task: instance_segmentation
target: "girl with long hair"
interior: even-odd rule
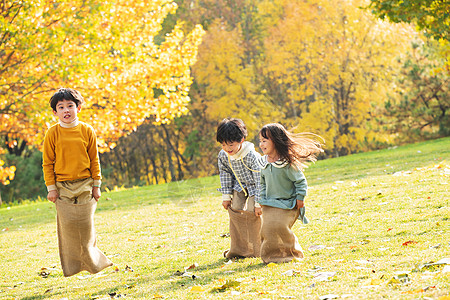
[[[304,216],[304,200],[307,190],[307,182],[302,170],[307,167],[306,163],[316,161],[316,156],[323,151],[321,143],[317,141],[319,136],[307,133],[295,134],[288,131],[281,124],[273,123],[264,126],[259,132],[260,147],[264,155],[260,160],[261,168],[261,192],[259,202],[262,208],[261,243],[261,258],[265,263],[276,262],[287,262],[297,259],[303,258],[303,253],[297,238],[291,229],[300,215],[303,223],[307,222]]]

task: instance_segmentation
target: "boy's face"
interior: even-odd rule
[[[228,155],[233,155],[237,153],[241,148],[243,141],[244,143],[244,137],[241,142],[224,142],[221,144],[224,151],[228,153]]]
[[[56,107],[56,111],[53,111],[54,115],[58,117],[61,122],[68,124],[72,122],[76,119],[77,115],[80,111],[81,110],[81,106],[77,107],[76,103],[74,101],[70,100],[62,100],[57,103]]]

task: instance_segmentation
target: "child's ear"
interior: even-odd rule
[[[77,112],[78,114],[81,110],[81,105],[77,106]]]

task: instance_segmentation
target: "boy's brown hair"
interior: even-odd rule
[[[219,124],[217,129],[216,138],[217,142],[221,143],[225,142],[227,143],[236,142],[240,142],[247,137],[247,131],[246,127],[244,123],[241,119],[233,118],[227,118],[222,120]]]
[[[78,107],[84,103],[84,99],[78,91],[74,89],[70,88],[61,88],[56,92],[54,93],[49,102],[51,107],[52,107],[53,111],[56,111],[56,107],[58,102],[65,100],[73,101],[76,105]]]

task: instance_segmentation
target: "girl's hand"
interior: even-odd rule
[[[57,199],[59,196],[58,192],[56,191],[58,190],[53,190],[49,192],[48,193],[47,199],[51,202],[55,203]]]
[[[95,187],[95,185],[92,190],[92,195],[97,202],[98,202],[99,199],[101,195],[101,192],[99,187]]]
[[[262,211],[261,207],[255,207],[255,211],[254,211],[256,216],[261,216],[262,215]]]
[[[300,208],[304,207],[304,201],[302,200],[298,200],[297,198],[297,209],[301,209]]]

